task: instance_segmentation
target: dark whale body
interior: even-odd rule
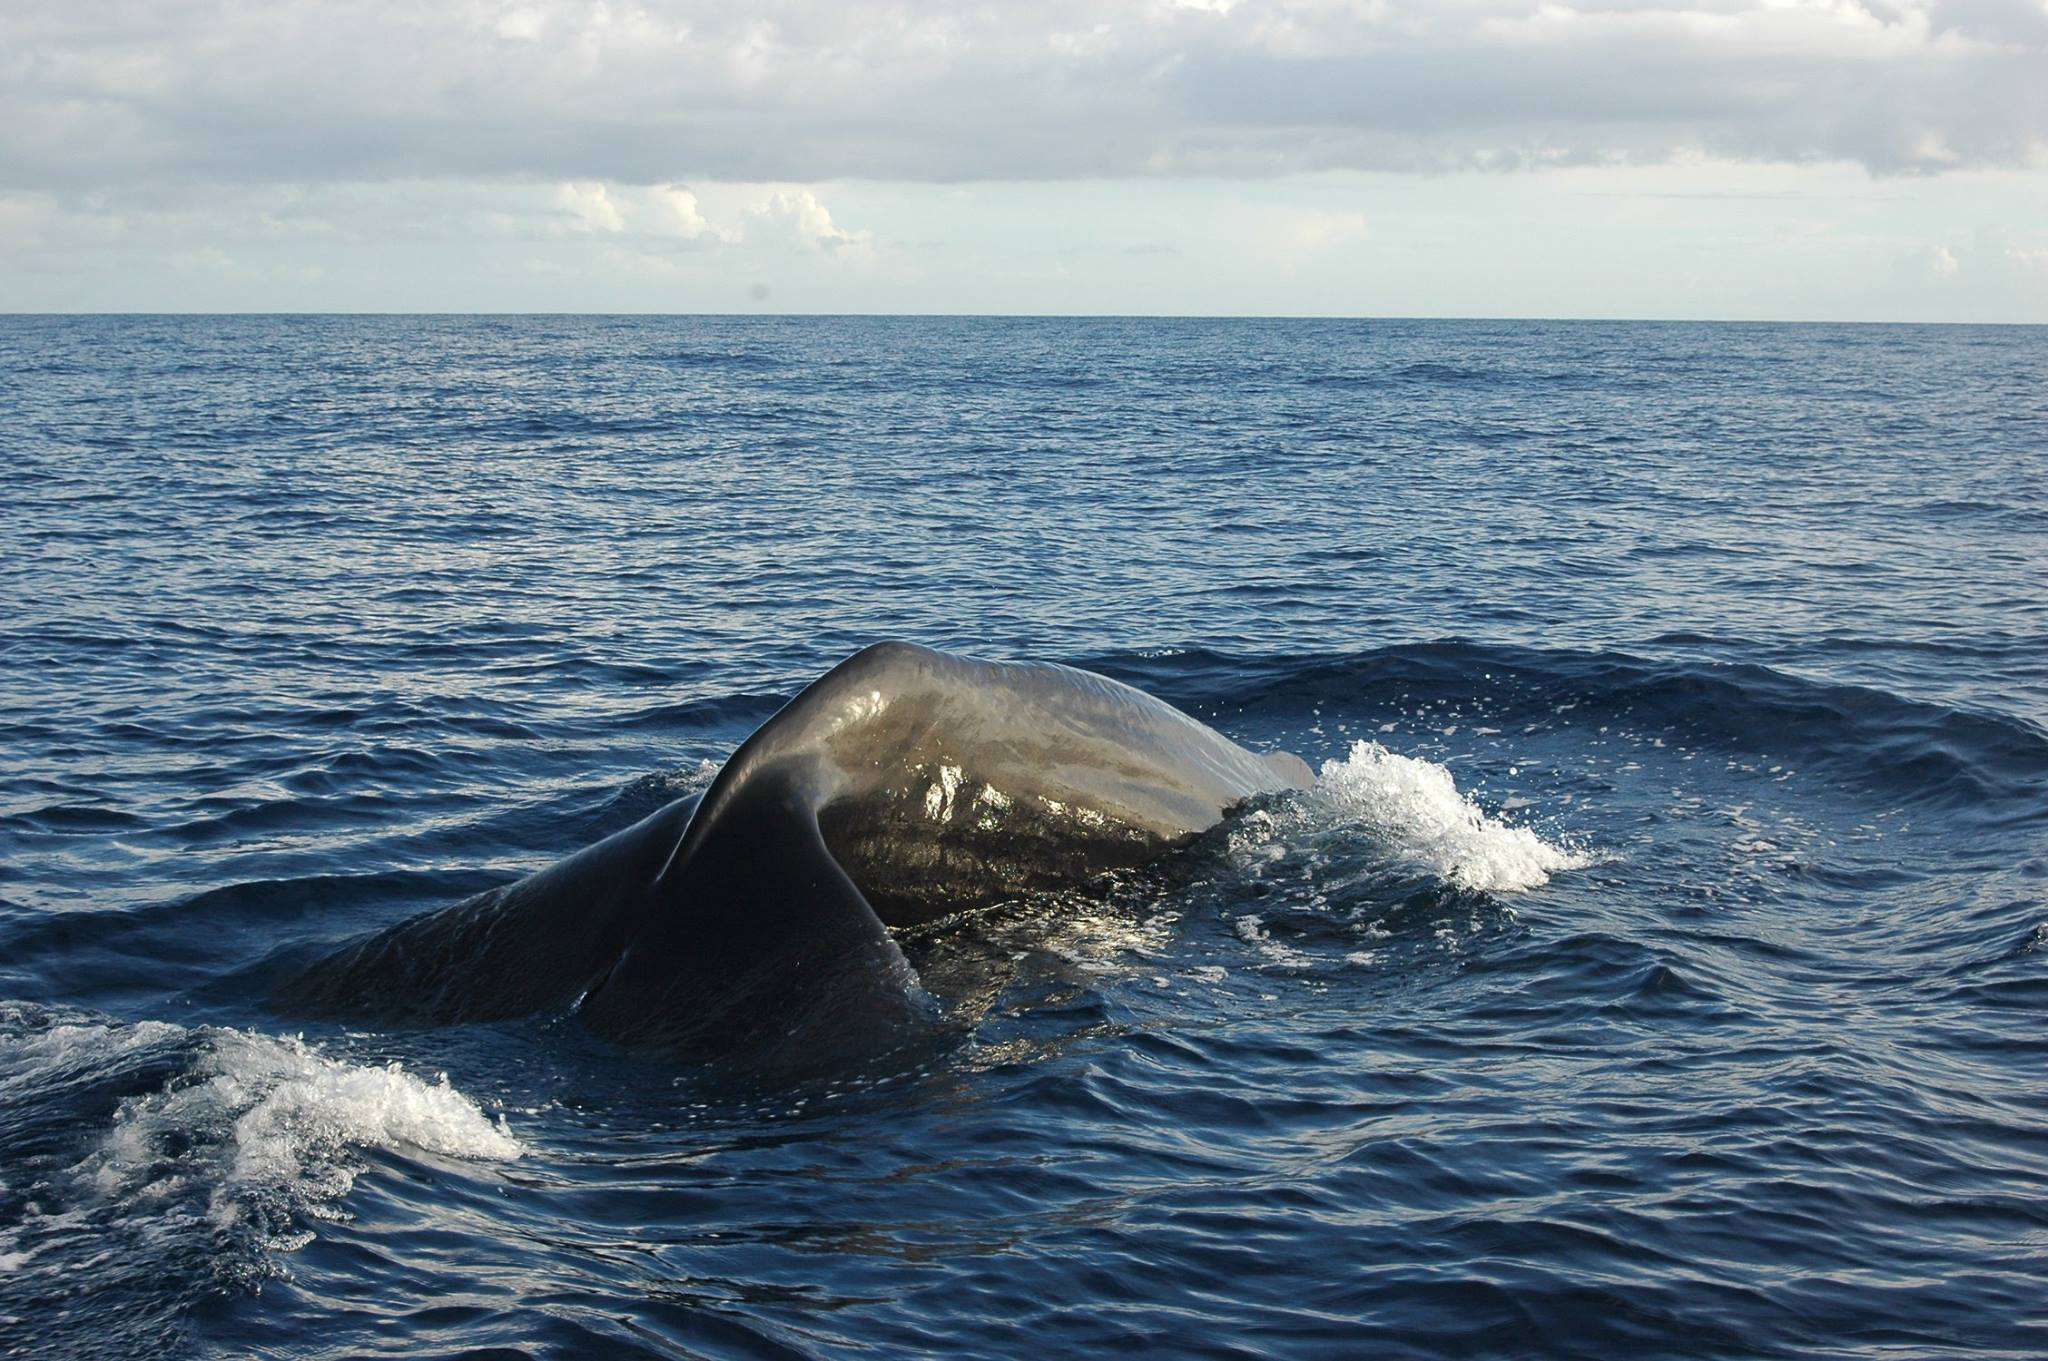
[[[860,651],[802,692],[737,750],[701,800],[684,799],[536,875],[351,943],[289,979],[274,996],[288,1010],[439,1023],[493,1020],[573,1007],[600,1036],[694,1056],[883,1038],[930,1006],[888,930],[1141,865],[1216,823],[1230,806],[1256,794],[1307,784],[1309,769],[1291,754],[1255,755],[1156,698],[1098,675],[1052,664],[986,662],[894,642]]]

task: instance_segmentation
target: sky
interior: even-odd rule
[[[6,0],[0,7],[0,311],[514,311],[1303,314],[2048,322],[2048,0],[1358,0],[1054,0],[1050,3],[829,0],[693,3],[550,0]]]

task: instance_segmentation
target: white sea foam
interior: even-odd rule
[[[505,1160],[521,1155],[519,1140],[442,1077],[428,1081],[393,1064],[363,1065],[332,1058],[295,1038],[274,1038],[232,1029],[35,1015],[33,1009],[0,1007],[0,1100],[59,1099],[69,1084],[98,1082],[119,1071],[168,1074],[117,1107],[108,1125],[65,1170],[36,1173],[37,1192],[25,1219],[0,1240],[0,1273],[79,1270],[107,1243],[159,1243],[188,1232],[248,1234],[258,1246],[289,1250],[306,1242],[305,1220],[334,1217],[360,1169],[363,1150],[385,1149],[465,1160]],[[222,1262],[224,1272],[261,1269]]]
[[[358,1166],[349,1155],[353,1150],[376,1148],[419,1151],[464,1160],[503,1160],[518,1157],[523,1148],[499,1120],[495,1122],[442,1076],[430,1083],[396,1065],[362,1066],[328,1058],[297,1039],[212,1030],[191,1074],[160,1091],[124,1101],[99,1147],[81,1168],[104,1194],[157,1198],[204,1186],[217,1222],[239,1221],[253,1203],[269,1211],[326,1216],[353,1185]]]
[[[183,1027],[159,1022],[143,1022],[130,1025],[84,1021],[0,1034],[0,1091],[12,1086],[44,1085],[56,1078],[103,1066],[130,1054],[172,1042],[187,1033]],[[22,1024],[23,1009],[11,1005],[0,1013],[0,1027]]]
[[[1273,938],[1263,918],[1257,914],[1248,914],[1237,919],[1233,927],[1239,939],[1252,947],[1269,963],[1285,967],[1303,967],[1313,964],[1313,956]]]
[[[1248,819],[1232,843],[1233,856],[1247,869],[1288,856],[1290,840],[1324,841],[1331,833],[1364,834],[1378,854],[1463,889],[1497,892],[1521,891],[1544,885],[1552,873],[1592,863],[1585,854],[1551,844],[1532,830],[1487,813],[1459,790],[1447,768],[1426,760],[1399,755],[1374,741],[1357,741],[1345,760],[1324,762],[1315,787],[1266,816]]]

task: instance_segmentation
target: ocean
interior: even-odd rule
[[[4,317],[0,352],[0,1357],[956,1357],[2030,1357],[2048,1355],[2048,329],[1397,320],[544,317]],[[266,1004],[266,963],[509,882],[705,785],[739,741],[838,659],[889,637],[995,658],[1059,660],[1135,683],[1249,745],[1301,753],[1316,786],[1241,812],[1155,873],[906,933],[902,944],[953,1028],[937,1050],[786,1081],[611,1048],[566,1015],[434,1029],[312,1023]]]

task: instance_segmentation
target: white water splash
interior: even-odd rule
[[[186,1235],[232,1231],[257,1247],[289,1252],[309,1241],[305,1220],[340,1217],[340,1202],[354,1184],[363,1150],[382,1149],[477,1161],[516,1159],[524,1150],[515,1136],[442,1078],[427,1081],[394,1065],[360,1065],[328,1057],[298,1039],[269,1037],[231,1029],[75,1017],[48,1025],[28,1009],[0,1007],[0,1101],[32,1102],[127,1072],[164,1072],[153,1089],[120,1102],[106,1128],[69,1161],[45,1169],[23,1168],[35,1190],[21,1221],[0,1232],[0,1272],[69,1272],[100,1261],[120,1243],[136,1251]],[[263,1271],[259,1264],[222,1259],[217,1265],[225,1275]]]
[[[1380,856],[1416,869],[1460,889],[1500,893],[1532,889],[1547,883],[1551,874],[1593,863],[1590,856],[1551,844],[1533,831],[1488,814],[1458,789],[1450,772],[1439,764],[1394,753],[1375,741],[1357,741],[1345,760],[1324,762],[1315,787],[1266,815],[1249,817],[1232,841],[1233,856],[1246,869],[1289,856],[1288,840],[1322,843],[1332,834],[1365,835]]]
[[[1584,867],[1590,858],[1548,843],[1533,831],[1487,814],[1457,788],[1449,770],[1433,762],[1399,755],[1374,742],[1358,741],[1344,762],[1325,761],[1307,804],[1368,832],[1392,854],[1460,888],[1497,892],[1519,891],[1542,886],[1555,871]]]
[[[1253,947],[1268,963],[1289,967],[1309,966],[1313,963],[1312,955],[1273,939],[1263,918],[1257,914],[1248,914],[1237,919],[1234,925],[1235,934],[1246,944]]]
[[[0,1005],[0,1091],[37,1086],[117,1061],[125,1055],[173,1043],[188,1033],[183,1026],[151,1021],[130,1024],[87,1022],[49,1025],[34,1029],[24,1028],[33,1009],[17,1004]]]
[[[413,1150],[460,1159],[496,1161],[517,1158],[524,1149],[499,1120],[494,1122],[443,1077],[428,1083],[397,1065],[359,1066],[325,1057],[299,1040],[213,1030],[191,1076],[154,1093],[124,1101],[99,1147],[82,1168],[103,1194],[159,1197],[195,1183],[207,1186],[216,1222],[236,1223],[257,1200],[269,1207],[327,1218],[352,1186],[358,1168],[348,1155],[355,1149]]]

